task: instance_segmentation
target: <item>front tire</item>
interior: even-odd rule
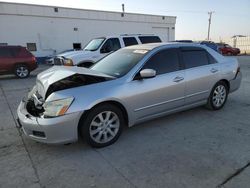
[[[109,104],[104,104],[96,107],[89,112],[86,117],[81,119],[80,122],[80,132],[83,137],[83,139],[85,139],[87,143],[93,147],[99,148],[107,146],[113,144],[118,139],[122,132],[123,127],[125,123],[124,117],[122,111],[116,106]]]
[[[17,77],[23,79],[21,78],[26,78],[30,75],[30,71],[28,67],[25,65],[17,65],[15,68],[15,74]]]
[[[217,83],[213,88],[208,99],[206,107],[212,110],[218,110],[222,108],[225,104],[227,100],[229,89],[226,83],[222,81],[221,81]]]

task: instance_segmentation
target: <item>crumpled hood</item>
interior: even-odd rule
[[[47,91],[50,85],[58,81],[73,75],[78,74],[91,76],[109,78],[114,78],[114,77],[98,72],[94,70],[80,67],[76,67],[58,66],[53,66],[53,67],[47,70],[42,72],[37,76],[36,85],[38,93],[40,94],[43,99],[44,99]]]

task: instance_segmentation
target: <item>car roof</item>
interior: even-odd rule
[[[152,50],[159,47],[177,47],[175,48],[182,47],[196,47],[205,48],[204,45],[199,44],[195,43],[191,43],[177,42],[169,42],[167,43],[152,43],[136,45],[125,47],[125,49],[129,49],[142,50]]]
[[[122,34],[118,35],[114,35],[102,36],[94,38],[92,39],[107,38],[112,38],[127,37],[141,37],[139,36],[146,37],[144,36],[148,37],[146,36],[150,37],[154,36],[155,37],[160,37],[158,35],[152,34]]]

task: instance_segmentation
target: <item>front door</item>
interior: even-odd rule
[[[133,115],[136,120],[142,119],[174,109],[183,105],[184,101],[185,76],[184,70],[180,70],[179,60],[178,57],[178,53],[176,49],[166,49],[158,52],[149,59],[146,63],[141,70],[146,69],[154,69],[156,72],[156,76],[153,78],[141,79],[136,76],[134,80],[126,84],[127,91],[126,92],[127,100],[127,104],[129,104],[129,108],[133,111]]]

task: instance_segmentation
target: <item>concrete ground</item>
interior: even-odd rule
[[[0,187],[23,187],[27,188],[56,187],[101,187],[114,188],[132,187],[149,188],[156,187],[181,188],[185,187],[196,188],[210,188],[214,187],[235,188],[246,188],[250,187],[250,138],[250,56],[242,56],[238,58],[241,64],[241,70],[243,74],[243,80],[240,90],[230,95],[227,104],[222,110],[214,112],[201,107],[168,116],[135,126],[125,130],[120,138],[114,145],[100,149],[93,149],[81,141],[67,146],[63,145],[55,146],[37,143],[28,139],[15,128],[16,107],[22,98],[34,84],[37,73],[47,67],[41,67],[33,73],[30,78],[21,80],[11,76],[0,76]]]

